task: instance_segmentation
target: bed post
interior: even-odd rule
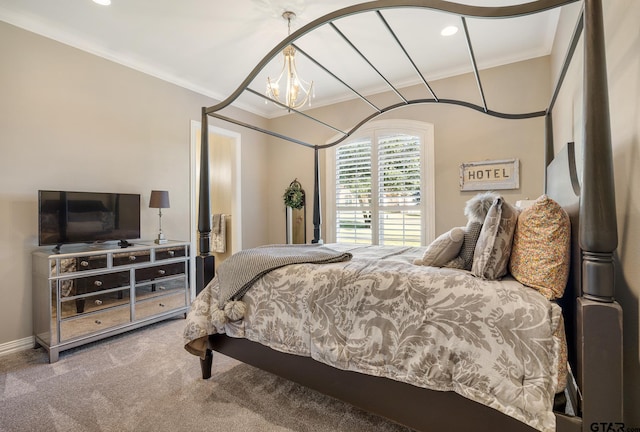
[[[320,202],[320,178],[319,174],[320,170],[319,163],[319,150],[316,146],[314,149],[314,187],[313,210],[313,216],[314,234],[313,238],[312,243],[322,243],[321,236],[321,218],[320,209],[321,211]]]
[[[591,425],[595,423],[623,423],[622,336],[622,310],[614,300],[614,264],[613,255],[618,243],[612,155],[602,1],[598,0],[584,0],[584,93],[583,134],[584,138],[583,171],[583,182],[581,187],[579,240],[582,251],[582,297],[578,299],[578,339],[580,343],[578,354],[578,378],[583,397],[583,430],[592,430]]]
[[[544,190],[546,191],[548,188],[547,182],[546,167],[548,167],[553,160],[554,156],[553,128],[552,114],[549,110],[545,116],[545,163]]]
[[[198,294],[208,283],[213,277],[214,273],[214,256],[210,254],[211,222],[210,216],[211,212],[210,193],[208,126],[208,116],[205,108],[202,108],[201,135],[200,168],[198,208],[198,253],[196,257],[196,294]]]

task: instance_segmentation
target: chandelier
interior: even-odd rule
[[[315,97],[313,85],[313,80],[309,83],[305,81],[299,76],[296,68],[295,57],[296,50],[293,45],[289,45],[283,49],[284,63],[279,76],[275,81],[267,76],[266,95],[270,98],[284,105],[290,109],[298,109],[306,104],[310,105],[311,98]],[[281,16],[288,21],[288,33],[290,36],[291,30],[291,20],[296,17],[296,13],[289,11],[285,11]],[[286,85],[283,93],[281,90],[281,82]]]

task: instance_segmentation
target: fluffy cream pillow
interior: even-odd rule
[[[456,227],[438,237],[428,246],[421,259],[415,259],[413,264],[426,266],[441,267],[452,259],[457,256],[463,243],[465,231],[464,228]]]
[[[466,227],[464,227],[464,239],[458,255],[444,265],[444,267],[454,268],[458,269],[471,270],[476,243],[479,237],[482,225],[491,206],[494,200],[500,196],[496,192],[482,192],[475,195],[466,202],[464,213],[468,220]]]
[[[498,197],[493,203],[488,212],[478,239],[474,253],[472,268],[471,270],[473,274],[484,279],[491,280],[496,280],[507,274],[511,252],[513,239],[519,212],[516,208],[508,203],[502,197]]]
[[[514,278],[523,284],[536,289],[549,299],[562,297],[568,278],[570,262],[570,243],[571,229],[569,217],[565,210],[557,203],[543,194],[529,207],[520,214],[516,228],[509,267]]]

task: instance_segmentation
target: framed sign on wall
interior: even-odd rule
[[[505,160],[496,160],[473,162],[464,163],[460,165],[460,190],[465,191],[512,189],[519,189],[519,159],[507,159]]]

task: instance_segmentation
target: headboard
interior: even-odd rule
[[[574,142],[568,142],[560,152],[556,154],[552,162],[546,168],[546,194],[560,204],[568,212],[571,223],[571,259],[569,278],[564,295],[558,302],[562,308],[564,317],[569,349],[569,359],[572,369],[576,368],[577,355],[575,335],[576,329],[576,300],[581,294],[581,251],[579,243],[579,213],[580,189],[576,166]]]

